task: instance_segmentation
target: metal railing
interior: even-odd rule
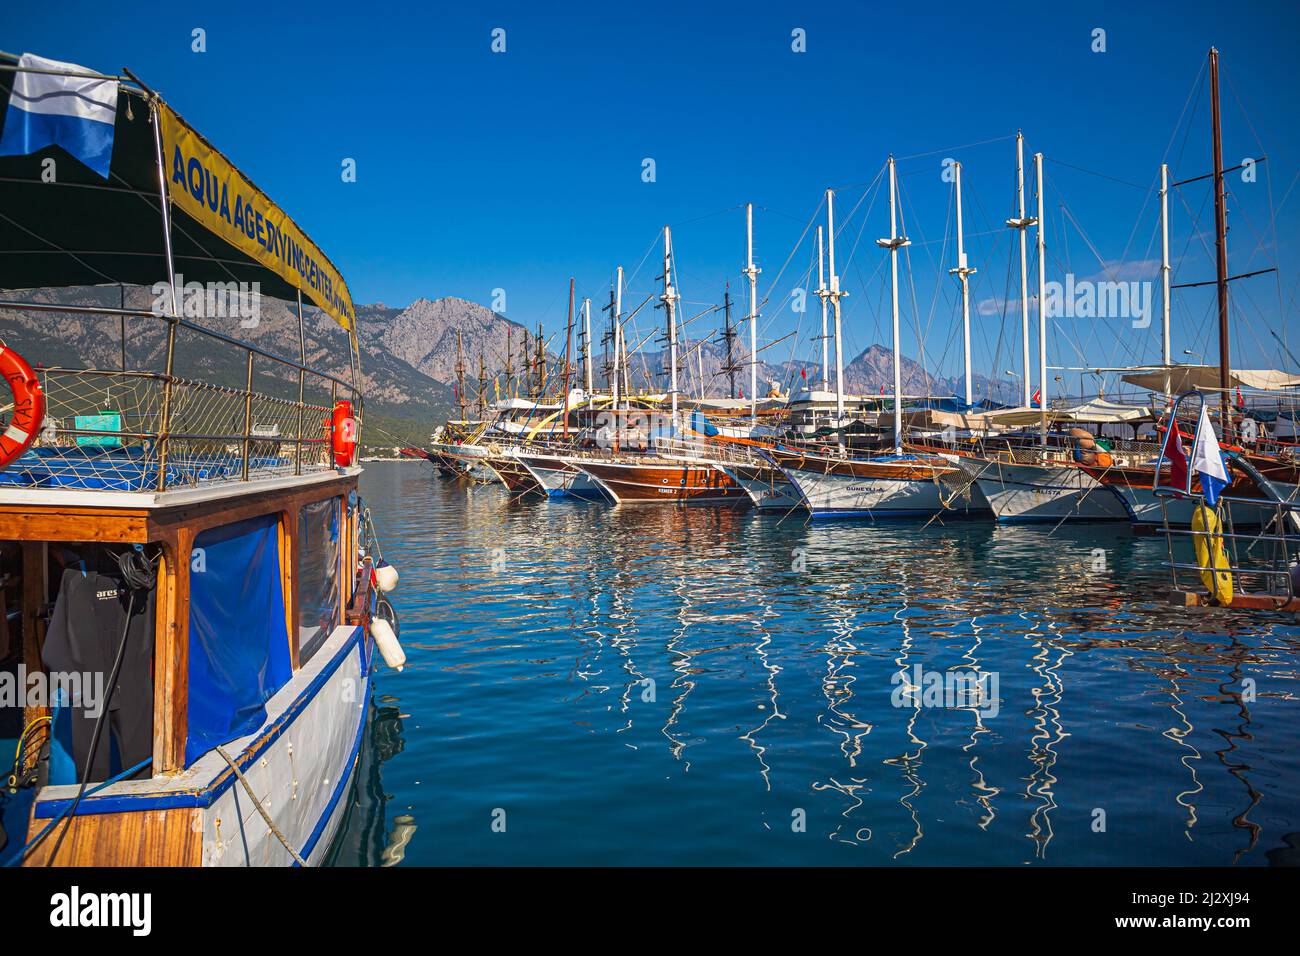
[[[335,401],[350,398],[354,416],[359,416],[359,397],[353,385],[343,379],[188,320],[136,309],[0,301],[0,309],[54,314],[121,323],[121,368],[38,366],[40,355],[30,355],[46,399],[46,415],[35,445],[0,474],[0,488],[70,489],[84,491],[161,491],[324,471],[333,468],[330,427]],[[139,350],[159,352],[161,370],[127,368],[128,341]],[[132,319],[133,337],[127,337],[127,321]],[[162,324],[143,327],[135,319]]]
[[[1204,588],[1203,573],[1231,572],[1233,593],[1261,595],[1276,599],[1278,607],[1284,607],[1296,598],[1297,576],[1296,564],[1300,556],[1300,502],[1266,500],[1222,495],[1215,511],[1223,524],[1219,531],[1195,531],[1170,521],[1169,508],[1178,499],[1161,494],[1162,530],[1167,542],[1168,560],[1162,563],[1170,569],[1174,591]],[[1225,563],[1217,565],[1209,548],[1206,560],[1180,561],[1175,546],[1175,541],[1185,541],[1194,545],[1198,537],[1212,546],[1216,541],[1223,546]],[[1258,518],[1259,533],[1236,531],[1234,518],[1238,514],[1251,516],[1250,526],[1254,527]],[[1195,496],[1189,499],[1200,505],[1204,498]]]

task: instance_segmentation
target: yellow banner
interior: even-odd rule
[[[171,201],[202,225],[297,288],[346,329],[352,330],[355,312],[345,281],[320,250],[277,205],[262,193],[166,105],[160,104],[164,158]]]

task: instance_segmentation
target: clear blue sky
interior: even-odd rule
[[[409,8],[325,1],[312,4],[119,5],[96,3],[6,4],[0,15],[0,46],[110,70],[129,65],[296,218],[344,271],[356,301],[403,305],[420,296],[457,295],[489,305],[493,288],[506,289],[508,317],[562,327],[569,275],[600,304],[616,263],[635,270],[663,223],[673,224],[683,294],[691,314],[718,300],[725,280],[742,295],[743,202],[755,202],[761,296],[770,296],[759,330],[768,342],[798,327],[787,297],[812,262],[812,245],[795,245],[827,186],[839,186],[837,210],[847,215],[892,151],[899,160],[912,267],[904,272],[904,351],[916,356],[922,336],[930,369],[952,374],[961,363],[948,214],[952,188],[939,176],[945,156],[963,161],[976,319],[976,366],[987,374],[1018,367],[1018,313],[1002,316],[1009,267],[1014,131],[1023,127],[1029,151],[1047,154],[1049,278],[1093,277],[1106,268],[1145,277],[1158,253],[1155,195],[1147,192],[1167,156],[1175,178],[1201,174],[1209,164],[1207,105],[1179,120],[1211,43],[1223,52],[1226,159],[1269,154],[1256,184],[1232,183],[1232,272],[1279,265],[1282,272],[1236,284],[1238,364],[1294,367],[1267,330],[1276,329],[1300,353],[1295,311],[1300,228],[1300,163],[1298,5],[1202,3],[928,5],[923,13],[906,4],[419,4]],[[843,273],[849,351],[888,339],[887,289],[875,240],[889,229],[883,196],[870,195],[843,229],[840,258],[862,237]],[[1123,320],[1061,320],[1051,343],[1052,364],[1106,364],[1158,358],[1157,327],[1135,331]],[[1175,282],[1213,278],[1205,184],[1174,199]],[[1175,354],[1212,350],[1213,289],[1175,293]],[[815,298],[803,318],[796,355],[815,354],[807,335],[820,320]],[[640,302],[657,271],[652,255],[637,275],[628,299]],[[207,53],[190,52],[194,27],[206,29]],[[506,53],[491,53],[491,30],[506,29]],[[343,158],[357,160],[358,182],[340,179]],[[807,53],[790,50],[795,27],[807,30]],[[1106,30],[1106,53],[1092,53],[1092,29]],[[645,157],[656,160],[657,182],[641,182]],[[767,353],[784,359],[790,341]]]

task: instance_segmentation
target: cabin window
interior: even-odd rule
[[[189,595],[188,728],[185,755],[186,767],[216,746],[255,731],[266,719],[265,703],[292,677],[279,556],[279,522],[275,515],[265,515],[202,532],[196,538],[190,557]]]
[[[302,506],[299,512],[297,580],[299,613],[299,666],[306,664],[339,624],[340,586],[339,577],[340,555],[340,498],[330,498]]]

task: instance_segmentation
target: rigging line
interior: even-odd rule
[[[1196,97],[1193,103],[1191,115],[1188,119],[1179,151],[1177,163],[1172,165],[1180,166],[1186,153],[1194,121],[1199,113],[1199,107],[1203,90],[1199,83],[1196,88]],[[1177,127],[1175,127],[1171,139],[1171,146],[1173,136],[1177,136]],[[1205,67],[1205,62],[1202,60],[1202,71]],[[1198,72],[1198,81],[1202,73]]]
[[[1250,249],[1246,264],[1248,271],[1254,259],[1256,253],[1265,251],[1266,245],[1269,237],[1260,230],[1256,228],[1243,202],[1239,205],[1234,207],[1234,212],[1240,215],[1248,228],[1256,236],[1256,242]],[[1230,199],[1237,199],[1236,193],[1227,189],[1225,183],[1225,189]],[[1274,228],[1274,239],[1276,238],[1275,229],[1275,223],[1272,216],[1270,216],[1270,223]],[[1278,259],[1273,259],[1274,266],[1279,265]]]
[[[919,309],[916,292],[914,272],[910,257],[910,246],[904,248],[905,267],[907,272],[912,308],[912,322],[917,339],[917,345],[923,377],[928,383],[930,375],[926,357],[925,337],[930,327],[928,322],[924,335],[921,327]],[[900,200],[899,205],[900,225],[902,229],[902,235],[907,235],[906,212],[908,202],[903,190],[899,189]],[[937,287],[936,294],[932,295],[930,320],[933,318],[933,308],[937,298]],[[936,279],[939,274],[936,267]],[[951,214],[951,198],[949,211]],[[932,390],[927,386],[927,392]],[[935,264],[931,259],[931,266]],[[945,226],[945,238],[947,232]]]
[[[1011,238],[1010,231],[1004,227],[1001,231],[1008,238],[1007,273],[1004,288],[1004,294],[1000,303],[1001,312],[995,352],[993,356],[995,373],[999,375],[999,382],[1001,373],[995,368],[1001,361],[1001,350],[1006,331],[1006,323],[1009,305],[1010,287],[1015,247],[1015,243]],[[972,190],[971,194],[977,210],[987,224],[993,221],[988,212],[983,205],[978,191]],[[995,241],[988,251],[988,262],[994,261],[998,251],[999,243]],[[983,341],[987,347],[988,341],[986,332]]]
[[[1016,138],[1012,134],[955,146],[950,146],[928,151],[895,158],[895,163],[951,152],[968,149]],[[872,180],[830,186],[834,190],[857,188],[874,184],[879,176]]]
[[[955,207],[955,191],[950,191],[943,237],[943,242],[938,261],[931,259],[931,264],[935,272],[935,286],[931,296],[930,312],[925,325],[924,333],[927,339],[932,335],[939,300],[945,297],[944,289],[950,294],[947,296],[950,310],[955,304],[955,300],[951,297],[952,287],[944,283],[945,270],[942,263],[948,259],[950,234],[952,230]],[[956,329],[954,324],[950,323],[948,336],[936,370],[941,370],[952,345]],[[915,289],[913,288],[914,309],[915,307]],[[931,244],[923,241],[923,247]]]
[[[763,298],[758,307],[759,310],[767,304],[781,277],[811,229],[819,214],[825,200],[824,196],[806,223],[800,237],[791,249],[785,261],[769,286],[768,293]]]
[[[1245,107],[1235,88],[1230,70],[1221,67],[1220,71],[1224,76],[1235,101],[1242,116],[1255,139],[1261,155],[1266,155],[1266,151]]]
[[[1172,129],[1170,138],[1163,153],[1163,158],[1167,161],[1179,128],[1187,115],[1188,107],[1193,104],[1193,117],[1199,107],[1200,94],[1202,90],[1201,79],[1206,68],[1206,60],[1201,60],[1196,74],[1190,88],[1182,110]],[[1180,150],[1180,160],[1187,141],[1187,136],[1190,131],[1190,117],[1188,123],[1188,129],[1184,136],[1183,146]],[[1192,104],[1194,96],[1196,103]]]
[[[1057,159],[1050,159],[1044,156],[1044,161],[1053,165],[1061,166],[1103,179],[1137,189],[1149,191],[1150,187],[1137,184],[1103,173],[1092,170]]]
[[[730,212],[743,207],[743,203],[727,207],[689,219],[669,224],[670,228],[674,228],[699,222]]]
[[[1116,281],[1120,270],[1128,256],[1139,223],[1147,205],[1145,201],[1120,257],[1114,267],[1108,266],[1065,200],[1063,191],[1057,183],[1056,188],[1058,195],[1058,207],[1064,218],[1078,230],[1079,234],[1098,261],[1104,274],[1112,281]],[[1068,263],[1068,246],[1064,240],[1064,222],[1061,227],[1062,244],[1067,250],[1066,258]],[[1086,345],[1091,346],[1091,336],[1098,332],[1095,324]],[[1136,358],[1136,354],[1129,345],[1129,355]],[[1117,338],[1117,345],[1122,341]],[[1151,198],[1149,191],[1147,201]],[[1069,271],[1068,265],[1064,271]]]
[[[839,231],[842,234],[869,194],[872,198],[862,216],[856,237],[843,266],[846,271],[852,263],[874,206],[875,202],[882,192],[883,180],[886,167],[882,166],[873,184],[863,194],[845,219]]]
[[[803,222],[802,218],[764,205],[756,205],[754,208],[767,212],[789,219],[795,222]]]

